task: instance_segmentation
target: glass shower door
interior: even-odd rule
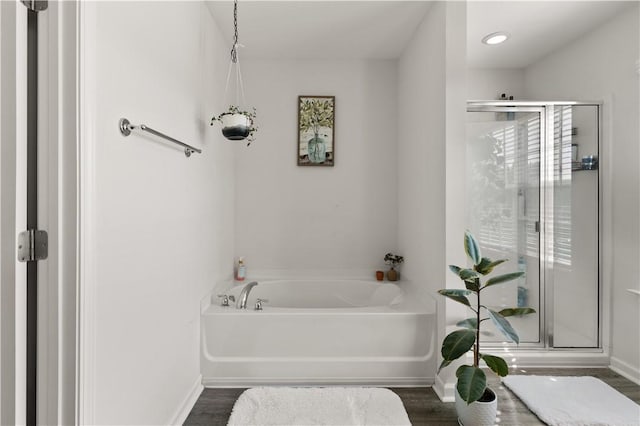
[[[483,304],[496,310],[508,307],[533,307],[537,313],[521,317],[510,317],[509,320],[518,332],[521,346],[543,346],[542,329],[543,302],[540,274],[540,180],[542,142],[545,116],[543,108],[531,107],[470,107],[467,119],[466,189],[468,206],[467,221],[470,230],[478,240],[483,256],[493,259],[510,259],[495,269],[495,274],[519,271],[525,271],[525,276],[515,281],[490,287],[483,291]],[[486,321],[482,326],[488,333],[480,337],[486,343],[501,343],[504,337]]]
[[[599,150],[599,106],[586,104],[578,105],[550,105],[548,116],[553,125],[553,138],[549,148],[553,150],[549,163],[547,224],[552,227],[552,236],[547,243],[548,273],[547,279],[548,305],[554,308],[548,312],[548,323],[549,345],[555,348],[596,348],[600,346],[599,337],[599,174],[598,154]]]

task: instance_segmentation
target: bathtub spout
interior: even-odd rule
[[[255,281],[248,283],[242,290],[239,296],[236,304],[236,308],[239,309],[246,309],[247,300],[250,292],[252,288],[259,284]]]

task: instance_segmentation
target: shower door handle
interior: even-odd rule
[[[535,228],[535,232],[538,233],[540,233],[540,222],[538,221],[537,220],[534,224]]]

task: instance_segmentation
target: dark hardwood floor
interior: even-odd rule
[[[431,388],[389,388],[401,397],[413,426],[428,425],[457,425],[454,403],[442,403]],[[207,388],[203,391],[184,424],[190,426],[211,426],[226,425],[236,399],[245,389],[234,388],[214,389]],[[599,378],[640,405],[640,387],[632,382],[606,368],[537,369],[516,369],[510,374],[522,374],[568,376],[591,376]],[[522,404],[518,398],[505,387],[501,385],[499,379],[492,374],[488,374],[491,387],[498,393],[498,413],[499,425],[519,426],[540,425],[544,424]]]

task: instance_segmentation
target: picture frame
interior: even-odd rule
[[[298,139],[297,148],[298,166],[334,166],[335,162],[335,96],[301,95],[298,98]]]

